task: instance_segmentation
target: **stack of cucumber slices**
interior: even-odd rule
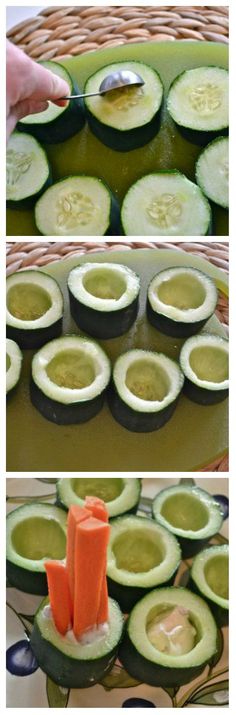
[[[178,688],[199,676],[207,664],[211,663],[217,648],[217,630],[228,623],[228,545],[210,545],[202,551],[202,545],[220,530],[223,518],[219,502],[197,486],[178,485],[162,489],[153,501],[153,519],[129,514],[130,509],[138,508],[141,490],[141,479],[118,479],[108,478],[62,479],[57,482],[57,499],[62,507],[37,502],[23,505],[10,512],[7,517],[7,574],[10,584],[22,591],[45,596],[36,613],[30,643],[39,665],[60,687],[85,688],[100,682],[111,669],[117,656],[128,673],[136,680],[155,687]],[[110,522],[110,535],[107,552],[108,602],[108,620],[101,627],[88,631],[84,638],[76,637],[72,625],[62,634],[55,621],[50,582],[46,577],[49,565],[70,569],[69,542],[74,532],[73,519],[77,525],[87,523],[92,528],[104,509],[108,511]],[[181,558],[188,558],[199,550],[192,562],[188,589],[179,585]],[[90,519],[89,507],[95,509],[96,519]],[[124,613],[130,613],[124,627]]]
[[[228,71],[219,67],[200,67],[185,71],[175,79],[170,87],[167,98],[167,112],[182,134],[193,142],[205,146],[198,157],[195,169],[195,183],[171,165],[138,178],[127,190],[120,209],[116,199],[117,187],[109,188],[104,181],[102,167],[94,176],[82,175],[78,169],[74,176],[62,176],[59,181],[53,177],[45,149],[38,142],[48,143],[63,142],[82,129],[87,118],[90,130],[104,145],[115,151],[126,153],[145,145],[155,137],[161,125],[163,100],[163,85],[160,76],[152,67],[140,62],[128,61],[104,66],[87,79],[84,91],[90,95],[98,93],[102,82],[109,74],[127,70],[133,71],[143,79],[143,86],[131,86],[95,96],[88,96],[85,100],[73,99],[66,106],[60,107],[50,102],[48,108],[43,112],[25,117],[17,125],[18,130],[11,136],[7,151],[7,202],[10,207],[21,208],[36,204],[34,210],[36,227],[42,235],[74,236],[129,235],[206,235],[212,232],[212,218],[211,203],[228,208],[228,126]],[[43,65],[66,80],[71,94],[78,92],[78,88],[63,65],[47,60]]]

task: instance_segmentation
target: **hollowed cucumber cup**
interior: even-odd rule
[[[104,402],[105,392],[110,379],[110,363],[106,354],[98,344],[92,340],[76,335],[68,335],[48,343],[35,354],[32,361],[31,396],[32,403],[45,418],[57,424],[73,424],[85,422],[95,416],[101,409]]]
[[[190,338],[184,343],[180,353],[180,365],[185,377],[184,388],[184,392],[191,400],[202,405],[209,405],[218,403],[227,398],[229,390],[229,344],[227,340],[217,335],[203,333],[203,334]]]
[[[74,636],[72,630],[63,636],[58,632],[54,624],[48,599],[44,599],[35,616],[33,629],[30,639],[31,646],[39,665],[46,674],[62,688],[87,688],[96,684],[110,672],[118,654],[118,648],[123,632],[123,617],[118,605],[115,601],[109,599],[109,631],[89,644],[80,643]]]
[[[48,559],[64,560],[66,553],[66,532],[67,516],[65,511],[54,505],[36,502],[21,506],[8,514],[6,530],[6,569],[7,577],[12,586],[22,591],[33,594],[46,595],[48,591],[46,573],[44,564]]]
[[[160,588],[146,595],[134,608],[128,620],[125,636],[119,651],[119,658],[124,666],[131,676],[140,681],[155,687],[179,687],[199,676],[213,656],[216,650],[217,628],[210,610],[205,602],[197,596],[184,588]],[[177,609],[176,621],[179,613],[185,620],[185,652],[178,655],[178,648],[172,653],[160,650],[153,642],[153,627],[158,618],[165,618]],[[152,639],[149,633],[152,626]]]
[[[196,334],[205,324],[214,312],[217,304],[217,290],[213,280],[202,272],[195,268],[177,267],[172,267],[159,272],[151,281],[148,288],[147,299],[147,316],[150,323],[159,331],[171,336],[181,338]]]
[[[229,573],[229,546],[227,544],[212,546],[204,550],[196,556],[193,562],[191,572],[190,588],[203,597],[207,602],[211,609],[217,623],[220,627],[228,624],[229,604]]]
[[[59,286],[55,280],[42,271],[36,270],[19,271],[11,275],[7,279],[6,287],[7,291],[6,300],[6,329],[7,337],[16,341],[20,348],[27,349],[39,348],[49,340],[59,336],[62,331],[63,305],[63,297]]]
[[[220,531],[223,521],[223,514],[221,510],[220,505],[211,495],[198,487],[192,486],[176,485],[163,490],[155,497],[153,504],[153,516],[156,521],[176,536],[180,544],[183,557],[188,558],[199,552],[202,548],[214,535]]]
[[[107,573],[109,594],[117,600],[124,612],[129,612],[134,605],[147,593],[156,586],[173,583],[181,558],[181,551],[177,540],[173,535],[150,519],[134,516],[127,516],[114,519],[111,523],[111,532],[108,550]]]
[[[20,375],[21,373],[23,356],[21,351],[17,343],[12,340],[7,338],[6,343],[6,389],[7,399],[10,396],[17,386],[20,379]]]
[[[67,510],[73,504],[78,504],[83,506],[86,496],[96,496],[104,501],[108,510],[109,518],[119,516],[126,513],[135,513],[138,507],[141,490],[141,480],[136,478],[89,478],[66,478],[58,480],[56,487],[57,491],[57,504]]]

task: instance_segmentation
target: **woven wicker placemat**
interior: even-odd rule
[[[169,248],[173,248],[177,251],[184,250],[198,256],[204,258],[228,273],[229,267],[229,251],[228,242],[175,242],[167,243],[142,241],[144,242],[133,242],[123,241],[118,243],[101,241],[88,243],[80,241],[64,242],[50,242],[39,241],[35,242],[8,242],[6,259],[7,265],[7,275],[19,270],[34,266],[42,267],[51,262],[63,259],[69,256],[88,254],[100,251],[121,249],[130,250],[137,248],[148,248],[152,249]],[[220,293],[216,313],[218,318],[224,326],[225,329],[228,333],[228,299],[224,294]],[[228,471],[228,456],[217,460],[202,471],[215,471],[224,472]]]
[[[102,47],[111,47],[133,42],[188,40],[228,42],[228,6],[220,6],[114,6],[86,6],[50,7],[46,8],[35,17],[25,20],[9,30],[7,34],[8,38],[33,58],[40,60],[71,56],[95,50]]]

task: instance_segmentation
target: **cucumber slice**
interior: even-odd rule
[[[7,333],[7,337],[11,339],[16,340],[21,348],[38,348],[49,340],[60,335],[62,330],[63,304],[63,297],[56,280],[39,270],[27,270],[11,274],[7,279],[6,313]]]
[[[136,679],[155,687],[178,687],[198,677],[216,652],[217,630],[216,625],[210,610],[205,602],[197,596],[184,588],[161,588],[146,595],[134,608],[129,618],[126,633],[119,651],[119,658],[130,675]],[[193,647],[181,654],[177,635],[175,653],[167,652],[158,648],[152,643],[151,630],[159,620],[166,619],[171,613],[173,622],[178,628],[178,616],[184,608],[185,614],[185,627],[181,629],[186,644],[189,628],[193,635]],[[175,644],[174,638],[170,632],[166,642]]]
[[[181,558],[181,552],[176,538],[165,529],[150,519],[136,516],[123,516],[111,521],[111,532],[108,550],[107,573],[109,594],[117,600],[124,612],[129,612],[137,602],[148,592],[156,586],[173,583]]]
[[[158,330],[168,335],[175,337],[187,337],[196,333],[202,328],[214,312],[217,304],[218,294],[214,281],[208,276],[197,269],[185,267],[175,267],[162,270],[153,278],[148,287],[147,300],[147,316],[150,323]]]
[[[69,335],[50,342],[34,355],[32,363],[31,398],[33,404],[45,418],[58,424],[72,424],[84,422],[95,416],[102,408],[106,389],[110,379],[110,363],[106,354],[98,344],[91,340],[75,335]]]
[[[184,343],[180,353],[180,365],[185,377],[184,388],[185,394],[192,400],[202,405],[206,405],[215,404],[224,400],[228,396],[229,386],[228,366],[229,356],[229,345],[228,340],[213,334],[204,333],[190,338]]]
[[[118,233],[119,225],[119,210],[118,205],[109,188],[104,184],[102,180],[95,177],[82,176],[67,177],[57,182],[46,191],[36,204],[35,209],[35,221],[38,229],[43,235],[74,236],[98,236],[109,234]]]
[[[108,511],[109,517],[115,517],[127,513],[136,512],[139,502],[141,490],[141,480],[134,478],[111,478],[105,477],[93,478],[88,477],[84,478],[66,478],[58,480],[57,485],[57,503],[67,511],[72,504],[84,505],[85,497],[91,495],[101,498],[105,502]]]
[[[8,142],[6,153],[6,191],[7,207],[14,208],[26,208],[32,206],[47,187],[52,183],[50,167],[46,153],[42,146],[38,143],[36,139],[28,134],[15,131],[11,136]]]
[[[97,338],[106,339],[120,336],[129,330],[137,317],[140,286],[140,279],[132,270],[125,266],[114,263],[86,263],[71,270],[68,279],[68,285],[71,313],[78,327]]]
[[[66,535],[67,515],[64,510],[54,505],[36,502],[21,506],[7,514],[6,540],[7,576],[10,583],[19,590],[38,595],[46,595],[48,591],[46,573],[44,565],[48,559],[64,559],[66,554]]]
[[[191,486],[177,485],[161,490],[154,500],[153,505],[153,517],[159,524],[167,529],[177,537],[181,547],[183,558],[188,558],[198,553],[209,540],[211,538],[220,531],[223,521],[223,514],[217,501],[208,493],[196,486]]]
[[[17,343],[11,339],[7,339],[6,342],[6,393],[8,397],[17,385],[19,381],[21,372],[23,356],[21,351]]]
[[[124,235],[158,235],[162,236],[171,235],[205,235],[210,232],[211,224],[211,209],[209,203],[198,186],[189,180],[177,170],[171,171],[161,171],[144,176],[130,187],[124,198],[121,210],[121,219]]]
[[[221,627],[228,624],[229,604],[229,548],[227,544],[224,545],[209,546],[211,548],[206,549],[196,556],[193,562],[191,570],[191,577],[190,586],[205,599],[210,607],[218,625]]]
[[[229,121],[228,112],[228,71],[220,67],[206,66],[185,71],[178,76],[173,82],[170,88],[167,100],[167,108],[172,118],[187,138],[194,142],[201,143],[206,143],[217,136],[218,134],[227,133]]]
[[[39,113],[28,115],[19,121],[17,127],[19,131],[28,132],[34,136],[40,141],[47,143],[57,143],[62,142],[71,137],[83,128],[85,121],[83,100],[79,99],[69,100],[66,106],[59,106],[49,101],[47,109]],[[69,95],[79,94],[79,88],[63,65],[53,61],[48,60],[40,62],[41,65],[66,81],[69,87]]]
[[[229,140],[225,137],[219,137],[209,144],[207,146],[201,153],[196,164],[196,180],[203,192],[210,200],[224,208],[228,208],[229,204],[229,199],[228,195],[229,191],[229,179],[228,175],[229,167]]]
[[[109,623],[108,632],[106,632],[89,644],[83,644],[73,637],[73,632],[68,632],[67,636],[61,636],[54,624],[47,598],[40,605],[35,617],[33,629],[30,639],[31,646],[39,665],[55,683],[64,688],[86,688],[94,685],[107,675],[112,668],[117,656],[119,643],[123,632],[123,617],[117,603],[109,598]]]
[[[141,76],[145,83],[142,87],[129,87],[116,90],[105,95],[85,98],[85,105],[87,112],[90,129],[101,142],[117,151],[129,151],[145,145],[155,136],[159,128],[160,120],[160,110],[163,98],[163,85],[157,72],[149,66],[139,62],[126,62],[128,61],[105,66],[100,69],[87,80],[84,92],[98,92],[101,83],[109,74],[127,70],[132,71]]]
[[[123,426],[134,432],[147,432],[157,430],[168,421],[174,412],[183,384],[183,375],[176,362],[162,354],[138,349],[133,349],[119,356],[115,363],[113,371],[113,381],[108,394],[109,405],[114,418]]]

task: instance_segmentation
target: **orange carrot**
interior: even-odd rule
[[[61,562],[53,560],[53,561],[44,562],[47,576],[50,604],[52,610],[53,618],[56,627],[60,634],[65,635],[71,624],[71,603],[68,580],[67,571],[64,564]]]
[[[70,595],[71,597],[71,618],[73,624],[73,612],[74,590],[74,576],[75,554],[75,535],[76,525],[82,522],[91,516],[91,512],[87,509],[78,505],[72,505],[69,510],[68,522],[67,527],[67,538],[66,561],[66,566],[68,575]]]
[[[74,609],[73,628],[75,636],[79,638],[84,633],[96,625],[100,606],[101,594],[105,567],[107,547],[109,538],[109,525],[93,517],[91,517],[77,524],[75,532],[75,560],[74,583]]]
[[[97,625],[107,622],[109,617],[108,594],[107,580],[106,573],[106,568],[107,564],[105,564],[101,592],[100,604],[98,612],[97,621]],[[85,506],[91,511],[93,516],[107,523],[108,521],[108,511],[104,501],[97,497],[87,496],[85,502]]]

